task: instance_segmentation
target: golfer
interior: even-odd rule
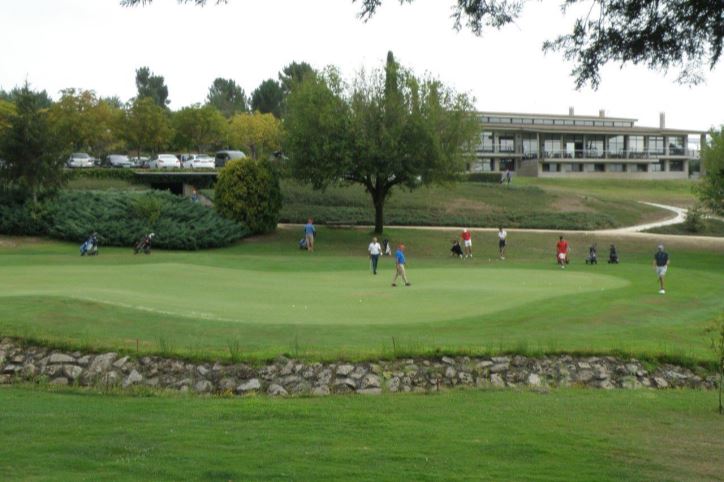
[[[404,244],[400,244],[396,252],[396,267],[392,282],[392,286],[395,287],[397,286],[396,281],[398,277],[402,277],[403,281],[405,282],[405,286],[409,286],[411,285],[408,281],[406,274],[405,268],[406,260],[404,254],[405,247]]]
[[[498,235],[499,239],[499,256],[501,260],[505,260],[505,253],[507,233],[503,228],[502,225],[499,229]]]
[[[664,245],[659,245],[657,251],[654,256],[653,264],[657,275],[660,287],[659,294],[665,294],[664,278],[667,272],[668,267],[669,263],[669,255],[664,250]]]
[[[376,237],[373,237],[371,242],[368,247],[368,252],[369,252],[372,274],[375,275],[377,274],[378,261],[381,254],[382,250],[381,246]]]
[[[469,257],[472,258],[472,247],[471,234],[468,228],[464,228],[463,232],[461,233],[461,237],[463,241],[464,247],[464,257],[467,258]]]
[[[312,218],[309,218],[306,225],[304,227],[305,238],[307,250],[309,252],[314,252],[314,239],[316,234],[316,230],[313,224]]]
[[[557,250],[556,258],[558,263],[563,270],[568,262],[569,247],[568,243],[563,236],[559,236],[559,241],[556,245],[556,252]]]

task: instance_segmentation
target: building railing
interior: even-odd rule
[[[565,149],[547,150],[541,150],[542,158],[561,159],[649,159],[668,156],[679,156],[696,159],[700,159],[700,151],[696,149],[670,148],[668,154],[662,149],[648,150],[610,150],[589,149],[569,151]],[[514,154],[516,149],[508,147],[500,148],[496,150],[486,146],[485,148],[478,147],[477,152],[483,154]],[[535,159],[539,157],[538,152],[524,152],[519,154],[525,159]]]

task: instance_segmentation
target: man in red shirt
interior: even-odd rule
[[[568,262],[568,256],[569,248],[568,241],[564,240],[563,236],[559,236],[559,241],[556,245],[557,252],[556,257],[557,261],[561,268],[565,268],[565,266]]]
[[[472,246],[471,235],[470,231],[465,227],[462,233],[461,237],[463,241],[465,258],[472,257]]]

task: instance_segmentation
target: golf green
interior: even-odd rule
[[[504,269],[418,268],[409,273],[412,287],[390,287],[392,264],[375,276],[364,270],[293,272],[261,271],[177,263],[160,263],[117,265],[98,264],[91,262],[74,265],[6,267],[0,280],[0,298],[20,296],[61,297],[192,319],[244,323],[307,324],[329,325],[350,324],[360,325],[381,324],[432,323],[489,314],[556,297],[624,287],[629,281],[609,275],[558,270]]]

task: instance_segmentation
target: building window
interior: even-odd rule
[[[492,132],[486,131],[481,133],[481,147],[483,152],[493,152],[493,136]]]
[[[583,172],[583,164],[579,163],[565,163],[567,164],[563,164],[563,170],[566,172]]]
[[[648,165],[643,163],[639,163],[635,165],[635,167],[634,171],[637,172],[647,172],[648,170]]]
[[[502,159],[499,161],[500,167],[500,171],[507,171],[505,170],[515,171],[515,164],[514,160],[510,159]]]
[[[680,172],[684,171],[684,162],[680,160],[671,160],[673,161],[669,161],[669,171],[675,171]]]
[[[683,137],[679,136],[672,136],[668,138],[669,152],[670,155],[684,155],[684,142]]]
[[[594,172],[605,172],[605,164],[601,163],[598,163],[594,164]]]
[[[493,170],[492,168],[492,164],[490,159],[482,159],[480,163],[480,171],[483,172],[489,172]]]
[[[548,158],[558,158],[562,157],[561,140],[559,136],[555,137],[551,136],[546,136],[544,139],[544,149],[545,153],[544,156]]]
[[[644,155],[644,136],[629,136],[628,141],[628,145],[629,157],[636,158],[642,158]]]
[[[557,163],[543,163],[542,168],[543,172],[558,172],[559,170],[559,166],[561,166]]]
[[[608,171],[611,172],[623,172],[624,170],[624,165],[619,163],[613,163],[608,165]]]
[[[624,135],[618,135],[616,136],[612,136],[608,138],[608,157],[615,158],[619,158],[623,157],[624,153]]]
[[[664,161],[657,161],[659,162],[652,163],[651,162],[649,171],[652,172],[660,172],[664,171]]]
[[[604,158],[604,146],[605,142],[603,136],[587,136],[585,140],[585,157],[590,158]]]
[[[501,136],[497,139],[499,139],[499,152],[510,153],[515,152],[514,139],[512,136]]]
[[[664,140],[663,136],[648,136],[648,151],[650,155],[662,155],[665,153],[664,146]]]
[[[536,159],[538,156],[538,148],[537,139],[535,135],[523,135],[522,141],[523,155],[524,159]]]

